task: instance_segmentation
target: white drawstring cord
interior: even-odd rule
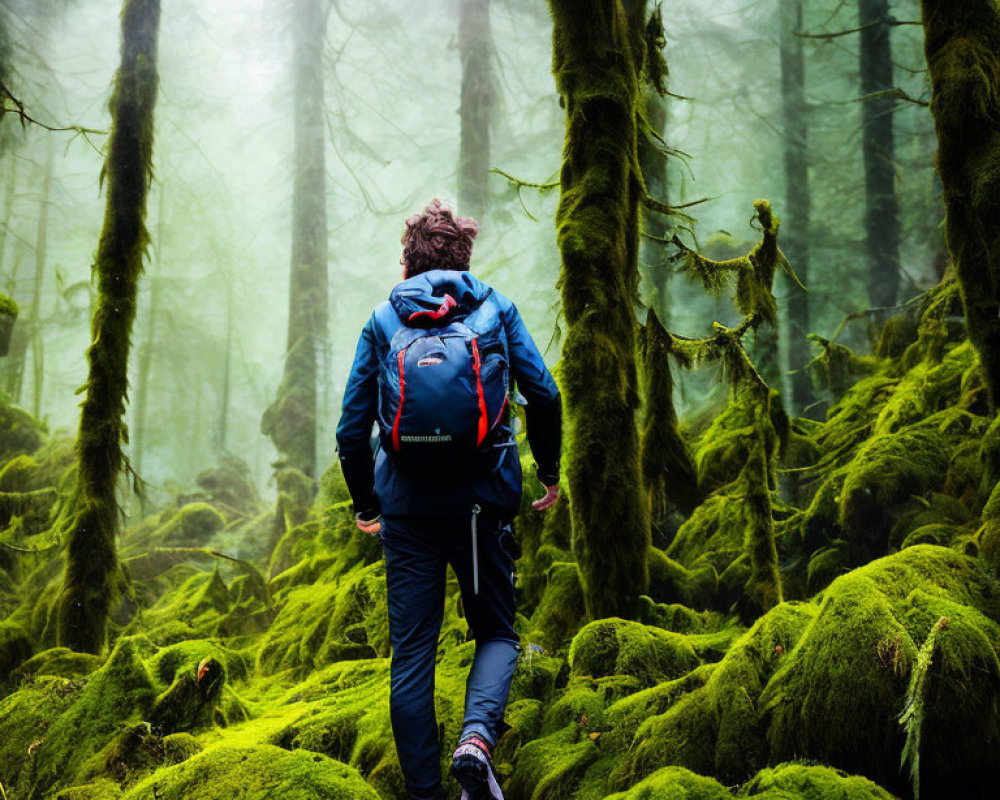
[[[473,577],[474,589],[474,594],[478,595],[479,582],[478,567],[478,554],[477,519],[481,509],[479,505],[475,504],[472,510],[471,532],[472,542]]]

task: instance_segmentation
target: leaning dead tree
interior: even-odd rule
[[[124,0],[121,18],[121,62],[110,103],[112,126],[103,176],[107,186],[106,213],[93,269],[97,281],[98,297],[91,324],[91,345],[87,352],[89,368],[76,446],[78,466],[75,488],[57,523],[66,538],[66,565],[60,605],[59,634],[60,643],[79,651],[99,653],[105,645],[107,621],[119,574],[115,540],[120,521],[116,492],[125,461],[121,447],[128,434],[123,420],[127,386],[127,370],[132,326],[135,315],[138,283],[149,238],[145,225],[146,199],[151,176],[154,110],[158,87],[157,45],[160,11],[160,0]]]

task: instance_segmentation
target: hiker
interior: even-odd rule
[[[337,435],[339,459],[354,505],[357,528],[380,538],[385,556],[392,658],[390,712],[394,736],[407,790],[412,800],[442,800],[440,750],[434,705],[434,669],[444,604],[447,565],[451,565],[458,579],[464,612],[477,646],[466,686],[464,724],[450,767],[468,800],[502,799],[493,769],[492,751],[507,726],[503,719],[512,678],[521,648],[514,627],[515,543],[510,524],[520,506],[522,479],[510,402],[525,403],[526,434],[545,494],[531,505],[543,511],[557,502],[561,440],[561,403],[559,391],[513,302],[470,274],[470,256],[479,225],[435,201],[407,220],[402,240],[403,279],[376,308],[362,331],[345,393]],[[373,424],[378,422],[378,442],[373,456]]]

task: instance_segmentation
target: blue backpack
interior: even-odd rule
[[[508,402],[509,378],[508,359],[502,329],[477,332],[462,319],[449,318],[456,306],[448,295],[440,309],[413,313],[391,337],[387,354],[380,365],[378,419],[382,449],[402,468],[417,473],[458,476],[479,474],[494,467],[497,460],[489,454],[497,442]]]

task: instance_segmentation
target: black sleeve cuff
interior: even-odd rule
[[[562,432],[562,413],[561,398],[558,394],[551,402],[543,404],[529,402],[525,409],[526,432],[529,445],[537,465],[536,472],[538,479],[546,486],[554,485],[559,479]]]
[[[372,520],[380,515],[380,509],[377,497],[374,492],[374,460],[370,450],[366,445],[346,451],[341,450],[339,456],[341,468],[354,506],[355,514],[364,520]]]

